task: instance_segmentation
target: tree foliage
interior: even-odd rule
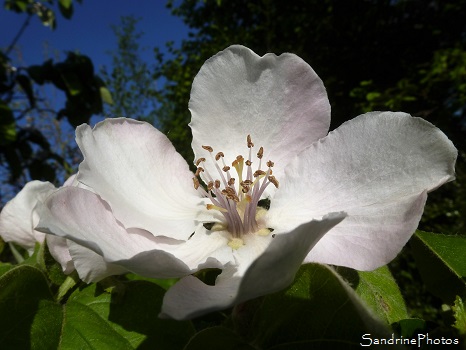
[[[55,62],[50,59],[40,65],[22,66],[17,64],[12,57],[13,48],[21,35],[28,26],[31,18],[37,15],[45,26],[55,29],[56,23],[54,1],[8,0],[4,4],[5,9],[14,11],[24,17],[23,25],[8,47],[0,50],[0,168],[9,175],[0,179],[3,184],[22,186],[27,180],[36,179],[56,182],[63,180],[64,173],[72,171],[70,153],[62,150],[52,144],[50,138],[41,128],[37,127],[38,119],[46,118],[53,123],[65,120],[73,127],[89,121],[91,116],[102,112],[103,102],[112,102],[103,80],[95,73],[91,58],[70,51],[62,62]],[[58,110],[51,109],[46,100],[41,96],[39,87],[45,85],[52,86],[65,94],[65,105]],[[73,11],[73,2],[69,0],[58,0],[58,9],[64,18],[71,18]],[[0,204],[4,204],[5,198],[1,196]],[[69,145],[62,148],[69,149]]]

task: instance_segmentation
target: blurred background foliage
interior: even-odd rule
[[[40,66],[18,67],[11,64],[11,55],[16,39],[12,37],[12,45],[0,50],[0,164],[8,173],[0,180],[19,188],[30,179],[50,180],[57,185],[77,168],[76,150],[71,144],[52,142],[45,132],[30,121],[47,116],[52,122],[66,119],[72,127],[87,122],[92,115],[123,116],[146,120],[161,128],[190,163],[193,159],[189,121],[188,101],[193,78],[206,59],[232,44],[243,44],[259,54],[291,52],[300,56],[314,68],[326,85],[332,109],[332,129],[366,111],[379,110],[404,111],[432,122],[448,135],[458,149],[457,180],[444,186],[430,195],[420,227],[422,230],[454,234],[466,234],[466,38],[466,0],[239,0],[234,1],[214,0],[169,0],[167,6],[190,27],[189,35],[178,48],[171,42],[167,43],[169,57],[163,55],[160,48],[154,48],[154,62],[146,63],[140,57],[139,40],[142,34],[137,29],[137,18],[127,16],[113,27],[119,47],[110,52],[113,61],[112,68],[104,67],[97,75],[89,57],[70,52],[63,62],[46,61]],[[415,314],[436,313],[425,308],[427,304],[437,307],[435,298],[427,294],[420,283],[408,246],[391,267],[408,299],[408,305]],[[54,28],[58,11],[66,19],[72,18],[73,0],[46,1],[6,0],[3,7],[27,17],[38,16],[44,24]],[[62,109],[55,111],[48,110],[44,96],[38,96],[36,87],[43,84],[51,84],[65,94],[66,102]],[[90,2],[82,6],[93,6]]]

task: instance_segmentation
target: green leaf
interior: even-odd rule
[[[17,133],[16,132],[16,126],[14,117],[13,113],[9,107],[5,104],[0,101],[0,146],[6,145],[16,140]]]
[[[58,2],[60,12],[66,19],[70,19],[72,17],[73,13],[73,7],[72,0],[59,0],[59,4]]]
[[[454,304],[452,308],[454,315],[455,321],[454,326],[462,335],[466,334],[466,314],[465,307],[463,301],[461,297],[457,296]]]
[[[396,322],[409,317],[405,303],[397,284],[390,271],[386,265],[376,270],[368,272],[357,271],[347,268],[337,268],[337,272],[341,274],[352,286],[361,298],[378,316],[388,324]]]
[[[32,346],[33,349],[50,349],[57,348],[57,341],[60,330],[61,322],[61,307],[54,303],[52,294],[48,286],[47,280],[42,272],[38,269],[32,266],[26,265],[21,265],[11,269],[0,277],[0,343],[4,349],[26,349],[31,348],[31,344],[37,344],[37,346]]]
[[[428,289],[435,295],[441,298],[448,304],[453,304],[457,295],[464,295],[466,291],[466,261],[464,253],[466,250],[466,236],[453,236],[417,231],[410,243],[413,248],[413,253],[420,273]]]
[[[35,104],[35,100],[34,93],[32,87],[32,85],[30,79],[25,75],[21,74],[16,76],[16,80],[22,89],[25,93],[28,99],[30,107],[34,109]]]
[[[242,314],[248,314],[251,303],[244,304],[241,308],[237,308],[236,319],[240,320],[238,326],[251,340],[251,344],[263,348],[281,345],[285,348],[305,348],[311,346],[317,348],[340,347],[345,343],[345,348],[360,347],[361,335],[369,333],[375,336],[389,336],[388,328],[367,308],[354,291],[331,267],[317,264],[308,264],[302,266],[298,272],[293,284],[285,290],[265,297],[263,302],[256,313],[252,325],[244,324]]]
[[[198,333],[192,338],[184,349],[185,350],[200,350],[211,349],[234,350],[252,350],[256,349],[243,340],[231,329],[223,327],[210,327]]]
[[[111,291],[104,290],[96,283],[77,290],[72,293],[65,307],[64,325],[61,337],[60,349],[76,348],[85,349],[135,349],[139,347],[162,349],[173,349],[182,348],[193,334],[193,329],[190,322],[180,322],[169,320],[162,320],[157,317],[160,311],[164,290],[155,284],[144,281],[131,281],[122,283]]]
[[[102,86],[100,88],[100,92],[102,100],[106,103],[111,105],[113,104],[113,100],[110,92],[106,87]]]
[[[416,334],[426,332],[427,328],[427,325],[425,321],[421,319],[411,318],[413,319],[405,319],[395,323],[392,327],[395,332],[400,336],[407,338],[413,338]]]

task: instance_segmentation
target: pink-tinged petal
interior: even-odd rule
[[[246,47],[236,45],[230,47],[207,60],[193,81],[189,108],[192,115],[191,126],[193,137],[192,145],[196,158],[206,157],[207,153],[201,146],[206,145],[213,147],[215,153],[221,151],[225,153],[225,160],[231,163],[238,154],[248,157],[246,138],[249,133],[258,152],[260,146],[264,146],[264,161],[271,159],[276,163],[275,173],[279,178],[291,156],[299,152],[327,134],[330,122],[330,107],[325,89],[321,80],[309,65],[296,55],[288,53],[277,56],[270,53],[261,57]],[[216,174],[215,168],[206,163],[209,172]]]
[[[167,243],[167,238],[156,238],[149,234],[142,234],[138,231],[128,232],[114,217],[111,210],[106,202],[92,192],[83,189],[72,187],[65,187],[57,191],[46,200],[44,204],[37,208],[40,217],[40,221],[37,229],[43,232],[67,238],[93,251],[104,258],[105,262],[115,264],[132,272],[156,278],[181,277],[193,273],[188,266],[164,249],[177,241]],[[75,267],[79,270],[76,260]],[[73,258],[73,252],[70,253]]]
[[[122,274],[129,271],[125,268],[118,265],[106,262],[102,256],[89,249],[70,240],[67,240],[69,252],[80,279],[87,283],[96,282],[110,276]]]
[[[268,224],[273,228],[290,229],[312,218],[317,218],[329,212],[344,211],[348,213],[348,218],[324,237],[305,260],[347,266],[361,270],[371,270],[387,263],[396,256],[415,230],[422,214],[426,193],[454,179],[454,165],[458,151],[441,131],[425,120],[412,117],[404,113],[384,112],[375,112],[360,116],[344,124],[295,158],[287,168],[286,177],[272,202],[268,214]]]
[[[217,279],[215,286],[206,285],[195,277],[189,276],[182,279],[169,290],[165,295],[160,317],[173,318],[178,320],[189,319],[214,311],[224,309],[253,298],[280,290],[284,288],[291,283],[304,258],[321,237],[333,227],[341,222],[345,217],[345,213],[333,213],[318,221],[312,221],[300,226],[293,231],[285,234],[276,235],[262,254],[254,259],[245,255],[239,262],[239,266],[228,265]],[[241,264],[246,264],[246,270]]]
[[[34,208],[39,201],[42,201],[56,189],[50,182],[32,181],[25,185],[23,189],[11,200],[4,207],[0,214],[0,235],[4,241],[16,243],[26,249],[31,253],[34,249],[35,243],[44,241],[44,234],[34,230],[34,217],[33,212]]]
[[[126,228],[133,227],[145,229],[156,235],[163,235],[177,239],[186,239],[194,232],[196,212],[203,209],[198,193],[194,189],[192,179],[193,175],[184,159],[179,155],[167,137],[147,123],[121,118],[102,121],[92,129],[87,125],[81,125],[76,132],[78,144],[84,156],[84,160],[79,167],[78,181],[90,187],[105,200],[109,203],[116,217]]]
[[[52,235],[46,235],[46,240],[49,251],[52,256],[62,267],[63,272],[66,274],[72,273],[75,269],[69,250],[66,238],[61,237]]]

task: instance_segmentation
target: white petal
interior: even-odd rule
[[[98,196],[87,190],[71,187],[65,187],[57,191],[47,199],[45,203],[37,208],[40,217],[40,221],[37,229],[43,232],[67,238],[93,251],[104,258],[105,262],[115,264],[135,273],[151,277],[159,278],[180,277],[192,273],[191,269],[171,254],[163,250],[167,245],[165,238],[158,239],[149,234],[142,234],[138,232],[128,232],[120,223],[116,221],[107,203]],[[79,267],[75,260],[75,267],[79,271]]]
[[[269,227],[291,228],[313,218],[317,218],[329,212],[346,211],[349,217],[340,225],[328,233],[315,247],[306,260],[347,266],[361,270],[370,270],[385,264],[395,257],[414,231],[422,214],[426,193],[454,178],[454,165],[457,153],[453,145],[441,131],[426,121],[403,113],[377,112],[360,116],[346,123],[302,153],[287,168],[286,177],[271,204],[271,208],[267,214]]]
[[[193,137],[192,145],[196,158],[206,157],[207,152],[200,146],[205,145],[212,146],[215,152],[221,151],[225,153],[225,160],[231,164],[237,155],[249,156],[245,137],[250,134],[257,153],[260,146],[264,146],[264,161],[271,159],[276,163],[275,173],[279,178],[291,156],[299,152],[327,134],[330,122],[330,107],[325,89],[321,80],[308,64],[296,55],[287,53],[281,55],[267,54],[261,57],[246,47],[236,45],[230,47],[207,60],[193,81],[189,106],[192,116],[191,126]],[[205,164],[211,174],[216,174],[214,168]]]
[[[113,275],[117,275],[127,273],[127,269],[121,266],[106,262],[102,256],[89,249],[70,240],[66,240],[67,242],[70,255],[78,273],[80,279],[87,283],[96,282]]]
[[[75,268],[71,257],[66,239],[62,237],[51,235],[46,235],[46,239],[48,248],[50,253],[53,257],[62,267],[63,273],[68,274],[75,270]]]
[[[32,181],[25,185],[23,189],[10,201],[4,207],[0,215],[0,235],[4,241],[16,243],[31,252],[34,248],[36,242],[44,242],[44,234],[34,230],[33,210],[37,203],[43,200],[56,189],[50,182]]]
[[[245,301],[268,293],[272,293],[282,289],[291,283],[298,269],[306,255],[325,233],[344,219],[345,213],[333,213],[319,221],[311,221],[286,234],[276,235],[262,254],[254,259],[250,257],[243,256],[242,263],[248,265],[243,276],[243,266],[229,266],[218,276],[215,286],[206,285],[196,278],[191,276],[185,277],[166,292],[160,317],[172,318],[180,320],[193,318],[212,311],[224,309]]]
[[[203,210],[198,192],[194,190],[192,180],[193,175],[189,170],[188,165],[165,136],[149,124],[128,119],[120,118],[107,120],[96,125],[94,129],[84,124],[77,128],[77,142],[84,156],[84,160],[79,167],[78,180],[92,189],[109,203],[116,217],[127,227],[135,227],[145,229],[156,235],[163,235],[177,239],[186,239],[194,232],[197,210]]]

